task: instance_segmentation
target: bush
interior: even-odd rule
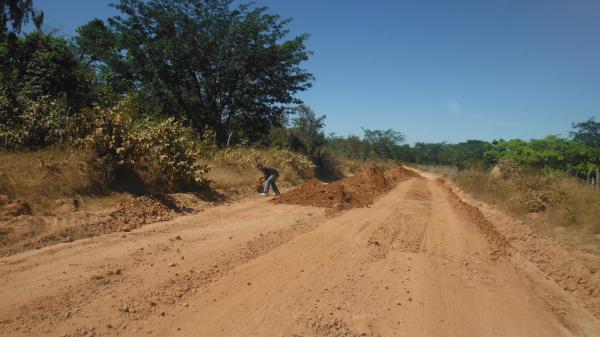
[[[19,109],[9,106],[9,102],[4,95],[0,95],[0,147],[13,150],[42,148],[54,144],[66,141],[66,131],[67,115],[68,109],[63,99],[53,99],[48,96],[43,96],[35,100],[31,100],[24,97],[19,97],[20,105],[24,107],[22,111],[14,111]]]
[[[133,120],[120,111],[120,105],[109,108],[104,108],[94,107],[90,133],[82,139],[77,139],[75,144],[81,144],[95,152],[97,164],[106,175],[112,178],[115,173],[121,170],[128,170],[133,169],[139,150],[133,130]]]
[[[57,143],[65,143],[69,140],[66,126],[70,117],[84,106],[88,106],[91,98],[90,87],[90,73],[85,71],[82,65],[73,53],[68,41],[62,38],[53,37],[37,31],[15,39],[10,43],[0,43],[0,115],[0,148],[15,150],[44,148]]]
[[[146,180],[153,185],[153,190],[160,190],[166,188],[166,190],[180,190],[195,186],[206,186],[208,182],[205,177],[208,172],[208,166],[199,164],[195,161],[200,157],[200,146],[194,137],[193,130],[185,127],[181,122],[168,118],[153,125],[148,121],[141,124],[135,132],[136,137],[135,141],[139,146],[138,154],[140,162],[147,164],[149,176]]]
[[[97,165],[104,172],[108,179],[113,181],[121,176],[140,178],[149,192],[156,193],[172,192],[178,190],[203,188],[209,182],[204,178],[209,168],[196,162],[200,154],[200,144],[195,140],[191,129],[185,127],[182,123],[170,118],[156,122],[146,119],[136,122],[122,111],[126,109],[123,103],[110,108],[94,108],[91,132],[85,137],[77,142],[95,152]]]

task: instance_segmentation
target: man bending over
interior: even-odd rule
[[[263,173],[265,179],[263,185],[263,192],[259,194],[262,196],[267,196],[269,192],[269,188],[272,187],[273,191],[277,197],[280,193],[276,183],[279,173],[276,169],[270,167],[266,167],[261,164],[256,164],[256,168]]]

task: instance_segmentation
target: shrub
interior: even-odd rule
[[[96,155],[96,160],[97,164],[107,176],[112,178],[114,174],[120,170],[132,170],[135,164],[135,159],[138,155],[139,149],[138,143],[133,131],[133,120],[121,112],[120,105],[117,105],[109,108],[104,108],[94,107],[91,129],[89,134],[83,138],[75,141],[77,144],[81,144],[94,151]]]
[[[63,99],[53,99],[48,96],[43,96],[33,100],[23,97],[19,98],[20,106],[24,107],[22,111],[15,111],[19,108],[14,108],[10,105],[8,100],[4,95],[0,95],[0,147],[7,149],[29,149],[46,147],[50,145],[66,141],[66,125],[68,109]]]
[[[207,182],[205,176],[208,170],[207,166],[198,164],[196,161],[200,154],[200,145],[194,138],[191,129],[185,127],[182,122],[178,122],[171,118],[154,122],[147,119],[140,120],[136,123],[127,115],[123,112],[125,108],[123,103],[110,108],[94,108],[91,132],[81,140],[77,142],[93,150],[97,156],[96,161],[98,166],[106,175],[109,180],[113,180],[119,176],[133,176],[140,178],[149,192],[161,193],[184,189],[194,189],[206,186]]]
[[[200,146],[194,137],[193,130],[185,127],[181,122],[168,118],[153,125],[148,121],[141,124],[135,132],[135,140],[139,148],[137,152],[141,162],[146,163],[151,170],[146,171],[152,173],[148,180],[152,185],[154,190],[166,189],[171,190],[185,189],[192,186],[205,186],[208,182],[205,177],[208,172],[208,166],[199,164],[195,161],[200,157]]]

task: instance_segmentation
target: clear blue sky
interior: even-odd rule
[[[327,114],[327,132],[362,135],[361,127],[376,129],[392,128],[403,132],[410,142],[459,142],[467,139],[538,138],[550,134],[568,135],[571,123],[600,115],[600,0],[538,0],[408,1],[256,0],[257,5],[269,6],[271,12],[294,18],[290,26],[293,35],[304,32],[312,34],[307,46],[315,54],[304,66],[316,76],[314,87],[299,96],[319,114]],[[34,0],[35,6],[46,13],[46,29],[56,28],[61,35],[72,36],[77,27],[96,17],[104,19],[117,13],[109,6],[110,0]]]

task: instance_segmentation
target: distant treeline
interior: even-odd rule
[[[416,143],[412,146],[405,143],[406,138],[401,132],[390,129],[386,130],[363,129],[363,136],[350,135],[344,137],[333,134],[324,135],[325,116],[317,117],[309,107],[300,106],[295,116],[287,127],[272,129],[270,136],[270,141],[267,145],[294,150],[316,158],[332,155],[354,160],[388,160],[409,163],[431,165],[450,165],[461,169],[478,167],[489,168],[502,160],[510,160],[519,165],[536,169],[559,170],[583,177],[600,167],[600,123],[591,118],[585,122],[573,123],[570,137],[548,136],[542,139],[523,140],[519,139],[491,141],[469,140],[455,144],[443,143]]]

